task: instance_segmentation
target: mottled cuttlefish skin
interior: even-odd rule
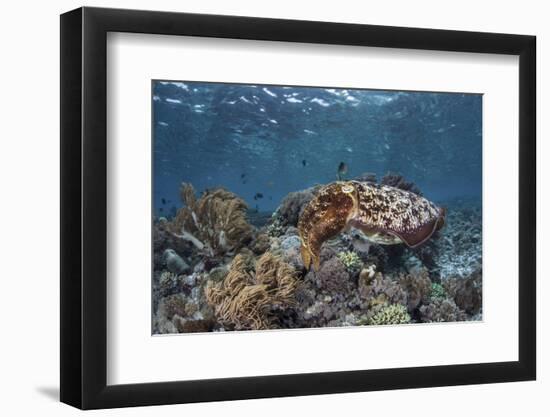
[[[416,247],[427,241],[434,232],[444,226],[445,209],[438,207],[428,200],[411,192],[388,186],[368,182],[350,181],[340,181],[325,185],[306,206],[299,219],[298,228],[301,241],[301,254],[305,266],[308,270],[312,264],[315,271],[319,270],[321,246],[325,241],[334,237],[349,227],[353,227],[360,230],[374,243],[386,245],[404,243],[411,247]]]

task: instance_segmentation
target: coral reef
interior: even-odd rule
[[[385,306],[378,312],[368,320],[368,324],[373,325],[382,325],[403,324],[410,323],[411,318],[406,309],[403,305],[399,304],[390,304],[392,305]]]
[[[362,266],[362,262],[359,256],[355,252],[351,251],[347,251],[343,252],[339,252],[336,257],[339,259],[349,272],[353,272],[359,270]]]
[[[166,249],[163,254],[163,259],[169,271],[175,274],[181,274],[188,271],[190,267],[173,249]]]
[[[358,291],[361,298],[362,299],[369,302],[369,307],[373,307],[382,304],[394,304],[398,303],[407,306],[407,294],[399,284],[398,282],[384,276],[382,273],[378,272],[372,276],[372,272],[368,269],[363,269],[359,277]]]
[[[443,299],[447,298],[447,293],[444,287],[439,283],[437,283],[433,282],[431,288],[430,297],[432,300],[437,299]]]
[[[191,298],[184,295],[184,293],[179,293],[163,298],[159,303],[156,313],[153,318],[153,328],[154,332],[159,334],[168,333],[178,333],[203,332],[212,331],[216,324],[213,318],[212,312],[205,309],[200,310],[199,304]]]
[[[454,276],[466,277],[474,272],[481,267],[482,241],[482,227],[481,223],[482,219],[481,207],[475,204],[470,200],[458,200],[451,202],[448,206],[448,214],[446,218],[446,224],[440,233],[441,237],[437,240],[438,249],[438,253],[436,257],[436,262],[440,271],[441,281]]]
[[[409,312],[414,311],[422,303],[427,303],[429,300],[429,296],[431,292],[431,283],[427,269],[421,267],[421,269],[410,272],[406,274],[400,274],[398,280],[399,284],[407,294],[407,308]]]
[[[200,251],[209,256],[223,255],[227,253],[231,253],[250,242],[253,232],[253,227],[247,222],[246,215],[247,204],[235,194],[220,188],[205,191],[198,200],[195,196],[195,192],[191,184],[183,183],[180,190],[182,200],[186,205],[179,210],[174,218],[167,226],[170,231],[181,238],[190,242]]]
[[[229,272],[222,282],[215,284],[209,283],[205,290],[206,300],[213,309],[219,323],[237,329],[250,329],[254,330],[278,327],[278,311],[283,311],[295,304],[294,295],[297,283],[294,269],[272,253],[267,252],[254,263],[251,259],[239,254],[233,259]]]
[[[167,249],[171,249],[180,256],[184,258],[190,257],[193,252],[194,248],[190,242],[180,239],[167,229],[168,222],[164,218],[164,221],[155,221],[153,225],[153,266],[154,270],[162,270],[165,265],[164,253]]]
[[[479,313],[482,306],[481,269],[478,269],[469,276],[465,278],[457,277],[448,278],[444,283],[445,290],[454,301],[457,306],[471,315],[475,315]]]
[[[320,290],[329,292],[340,293],[345,293],[351,289],[350,276],[347,270],[349,270],[339,257],[334,257],[323,263],[318,273],[315,273],[313,278],[316,285]]]
[[[258,233],[254,238],[249,246],[249,247],[255,255],[260,255],[268,251],[271,245],[271,240],[269,235],[265,233]]]
[[[482,316],[481,208],[468,200],[448,201],[445,226],[419,247],[411,248],[403,244],[390,245],[378,244],[368,234],[353,227],[325,240],[318,253],[318,270],[306,268],[302,254],[302,242],[297,222],[306,205],[320,194],[320,186],[288,194],[271,217],[256,210],[247,210],[243,200],[228,191],[219,188],[206,191],[197,199],[191,185],[183,183],[181,190],[184,206],[171,217],[154,219],[153,228],[153,334],[288,328],[303,328],[480,320]],[[379,183],[420,194],[417,186],[397,174],[388,174]],[[378,187],[375,175],[366,173],[359,179],[371,187]]]
[[[431,300],[429,304],[421,306],[419,310],[422,323],[423,322],[448,322],[463,321],[467,320],[467,314],[456,305],[453,300],[446,298],[437,298]]]

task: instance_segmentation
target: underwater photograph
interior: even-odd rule
[[[417,324],[482,320],[482,94],[423,92],[322,87],[240,84],[168,80],[152,80],[153,219],[152,228],[152,334],[159,334]]]

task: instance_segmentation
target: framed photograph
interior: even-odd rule
[[[534,380],[536,375],[535,258],[535,37],[530,36],[241,17],[91,8],[81,8],[61,15],[61,401],[85,409]]]

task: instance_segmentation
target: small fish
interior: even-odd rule
[[[256,193],[254,196],[254,200],[262,199],[263,198],[263,194],[261,193]]]
[[[242,178],[240,179],[244,179],[246,177],[246,173],[242,173],[240,177]]]
[[[305,167],[307,164],[307,162],[304,158],[302,161],[302,165]]]
[[[344,180],[346,175],[348,171],[348,167],[346,163],[344,162],[340,162],[337,172],[337,179],[340,181]]]
[[[166,205],[166,199],[165,198],[161,198],[161,201],[163,205]]]
[[[164,211],[162,207],[158,209],[160,210],[158,211],[163,212]]]

